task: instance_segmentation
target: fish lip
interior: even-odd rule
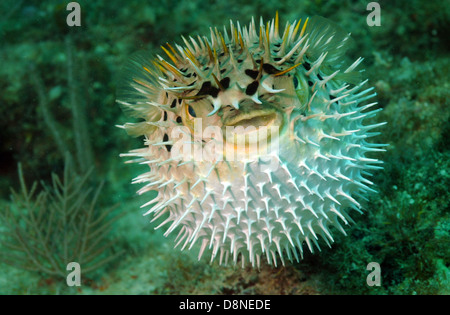
[[[224,138],[226,145],[234,147],[234,150],[243,150],[248,153],[255,149],[255,154],[257,155],[270,147],[272,142],[279,138],[281,130],[283,127],[284,116],[279,111],[270,109],[271,110],[257,110],[247,113],[242,113],[228,120],[222,127]]]
[[[240,126],[244,127],[253,126],[257,129],[261,127],[267,127],[271,125],[277,119],[278,113],[274,110],[256,110],[248,113],[242,113],[233,117],[228,118],[223,125],[226,127],[236,127]]]

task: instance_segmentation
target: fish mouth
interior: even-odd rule
[[[231,126],[236,127],[241,126],[246,129],[250,129],[247,127],[252,127],[259,128],[264,126],[267,127],[273,124],[277,118],[277,113],[274,111],[265,111],[260,110],[247,113],[243,113],[228,119],[224,123],[225,126]]]
[[[248,112],[242,112],[226,119],[223,126],[226,143],[233,146],[237,149],[241,148],[248,152],[249,146],[254,144],[261,147],[269,145],[272,139],[278,136],[282,126],[283,116],[274,109],[261,109]]]

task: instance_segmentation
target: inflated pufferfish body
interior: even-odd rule
[[[199,260],[205,250],[211,251],[211,262],[217,257],[222,265],[231,259],[235,265],[239,259],[259,267],[261,258],[276,266],[278,258],[284,264],[286,258],[299,260],[306,246],[312,253],[320,237],[329,245],[333,240],[331,226],[345,234],[342,224],[352,220],[346,212],[351,208],[360,212],[359,198],[371,190],[372,182],[366,178],[371,170],[379,169],[381,161],[365,156],[369,152],[382,151],[385,145],[366,142],[368,138],[379,134],[371,130],[383,124],[366,125],[362,122],[379,112],[373,108],[377,102],[364,104],[375,95],[372,88],[363,88],[367,81],[361,81],[356,70],[362,59],[344,67],[343,59],[349,36],[336,25],[321,17],[287,24],[283,32],[278,27],[278,15],[270,22],[257,27],[253,20],[247,28],[231,22],[231,27],[221,32],[212,27],[210,37],[183,38],[185,46],[167,44],[163,49],[169,59],[137,57],[130,64],[124,86],[119,93],[118,102],[142,121],[123,125],[129,134],[145,137],[145,147],[123,155],[138,157],[132,161],[150,165],[150,171],[137,177],[133,182],[146,184],[138,193],[157,190],[159,195],[144,206],[153,205],[147,213],[163,221],[158,227],[167,225],[166,235],[177,231],[176,246],[190,249],[195,243],[200,245]]]

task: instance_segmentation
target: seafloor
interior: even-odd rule
[[[0,4],[0,179],[0,242],[0,294],[332,294],[450,294],[450,288],[450,116],[450,57],[449,52],[450,6],[439,0],[417,0],[380,1],[382,25],[369,27],[366,22],[368,1],[333,0],[251,1],[166,0],[152,1],[79,1],[82,11],[82,26],[69,28],[66,23],[68,1],[3,0]],[[375,119],[388,122],[377,141],[391,145],[377,157],[385,161],[384,170],[377,172],[373,179],[379,192],[364,202],[365,214],[353,218],[356,223],[347,228],[347,237],[336,233],[333,246],[313,255],[307,254],[301,262],[275,268],[263,264],[260,271],[246,268],[211,265],[206,258],[197,261],[196,250],[181,252],[173,249],[173,238],[166,239],[143,217],[139,206],[149,200],[148,196],[136,197],[137,185],[130,185],[131,179],[144,170],[145,166],[125,165],[119,154],[140,146],[140,140],[131,138],[114,125],[125,123],[126,119],[115,101],[115,92],[121,67],[133,52],[144,49],[160,53],[159,45],[173,41],[180,42],[180,34],[208,34],[210,25],[221,27],[232,19],[247,23],[254,17],[273,18],[278,9],[282,24],[306,16],[319,15],[329,18],[351,32],[354,42],[349,58],[364,57],[365,74],[377,89],[379,106],[385,109]],[[81,214],[89,211],[93,195],[100,182],[104,182],[93,212],[97,217],[112,206],[116,205],[108,215],[113,221],[104,224],[100,220],[91,224],[102,228],[99,233],[75,233],[89,238],[93,248],[89,262],[93,272],[82,275],[82,287],[67,287],[65,277],[53,272],[51,259],[64,256],[67,242],[51,248],[39,244],[47,237],[59,240],[68,230],[47,226],[50,214],[67,214],[73,204]],[[51,174],[63,176],[66,151],[70,152],[80,174],[93,167],[92,174],[82,187],[67,190]],[[370,287],[366,281],[369,272],[365,268],[370,261],[381,265],[381,285]],[[24,208],[34,206],[43,210],[32,220]],[[28,191],[26,195],[18,177],[19,162]],[[38,183],[34,199],[29,195],[32,182]],[[56,186],[61,194],[39,194],[39,191],[50,192]],[[46,268],[33,270],[35,260]],[[72,224],[81,218],[73,216]],[[50,230],[63,234],[45,233]]]

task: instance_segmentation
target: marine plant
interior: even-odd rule
[[[114,207],[99,209],[97,201],[101,193],[103,184],[94,189],[88,182],[93,169],[81,175],[74,172],[70,160],[66,158],[64,173],[62,177],[53,173],[51,185],[33,183],[30,189],[26,184],[22,167],[19,162],[18,171],[20,186],[20,191],[12,189],[11,202],[0,214],[1,223],[0,236],[0,242],[2,246],[0,261],[18,268],[34,271],[53,277],[63,277],[67,275],[66,267],[69,262],[76,262],[80,264],[82,273],[86,274],[92,272],[116,258],[119,253],[113,251],[113,242],[109,240],[109,233],[113,223],[119,216],[113,214]]]

